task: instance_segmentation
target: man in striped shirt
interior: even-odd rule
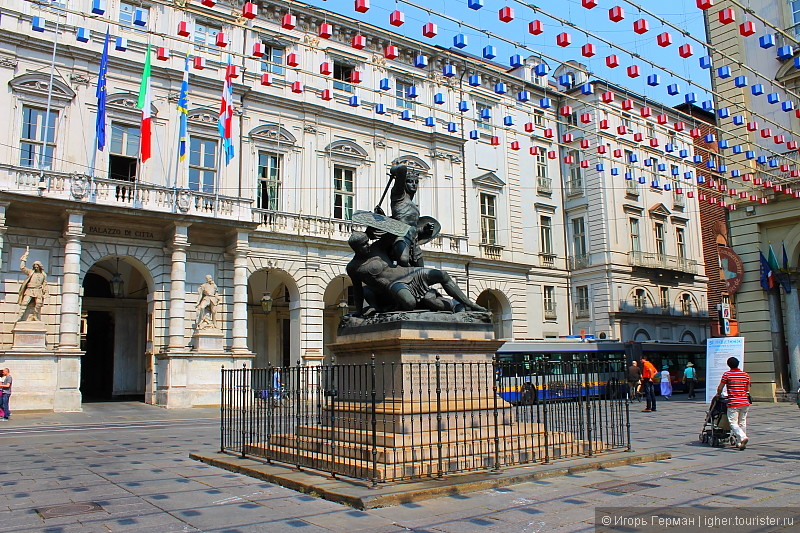
[[[726,361],[730,369],[723,374],[717,390],[717,396],[722,393],[723,388],[727,386],[728,400],[727,415],[731,428],[732,433],[737,443],[738,449],[744,450],[749,440],[746,434],[746,419],[750,404],[749,398],[750,376],[739,368],[739,360],[733,356]]]

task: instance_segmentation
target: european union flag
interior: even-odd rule
[[[107,91],[106,78],[108,62],[109,28],[107,28],[104,42],[104,46],[99,69],[96,96],[98,100],[97,109],[96,129],[97,149],[101,151],[104,149],[106,141],[106,105]]]
[[[185,62],[184,72],[177,107],[179,114],[179,147],[178,151],[179,157],[179,161],[184,161],[186,157],[188,138],[188,94],[189,72],[189,58],[187,54]]]

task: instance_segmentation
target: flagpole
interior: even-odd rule
[[[47,144],[47,138],[50,120],[50,115],[52,108],[52,97],[53,87],[59,30],[59,20],[57,19],[55,23],[55,35],[53,43],[47,100],[46,109],[42,131],[42,139],[41,137],[42,146],[36,161],[34,161],[35,168],[40,171],[39,186],[40,195],[47,187],[44,177],[44,172],[42,167]]]

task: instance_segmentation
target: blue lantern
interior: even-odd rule
[[[76,39],[77,41],[85,43],[89,41],[90,36],[90,32],[86,28],[78,27],[76,33]]]
[[[522,66],[523,65],[523,61],[520,54],[515,54],[511,56],[510,57],[509,62],[511,67],[513,68],[517,68]]]
[[[495,58],[497,55],[497,50],[495,46],[492,45],[488,45],[483,48],[483,57],[490,60]]]
[[[768,163],[768,165],[770,168],[774,168],[778,167],[778,161],[775,159],[770,159]]]
[[[794,58],[794,66],[796,69],[800,69],[800,56]]]
[[[473,140],[475,140],[479,139],[479,132],[476,130],[470,130],[469,134],[469,138]]]
[[[584,95],[590,95],[594,94],[594,86],[590,83],[586,83],[581,85],[581,93]]]
[[[783,111],[786,112],[792,111],[795,107],[795,105],[793,101],[787,100],[788,101],[783,101],[781,105]]]
[[[392,89],[391,88],[391,83],[389,79],[388,78],[384,78],[380,80],[379,84],[379,88],[384,91]]]
[[[638,179],[638,182],[642,184],[645,184],[647,180],[644,176],[640,176]]]
[[[738,76],[734,78],[734,83],[736,87],[740,88],[744,87],[748,85],[748,81],[746,76]]]
[[[422,54],[419,54],[415,56],[414,63],[415,67],[420,68],[424,68],[428,66],[428,57]]]
[[[476,87],[481,85],[480,76],[477,74],[473,74],[468,77],[468,82],[470,86]]]
[[[484,5],[484,0],[468,0],[468,6],[470,9],[477,10],[481,9]]]
[[[739,125],[739,126],[743,125],[745,121],[743,116],[741,115],[737,115],[732,118],[732,120],[734,125]]]
[[[604,165],[603,163],[599,163],[595,165],[596,171],[603,172],[604,170]]]
[[[638,157],[637,154],[633,153],[630,153],[629,157],[629,161],[630,163],[634,163],[638,161]]]
[[[92,0],[91,14],[102,15],[106,12],[106,0]]]
[[[740,170],[736,169],[732,170],[731,171],[731,177],[732,177],[736,178],[741,176],[741,174]]]
[[[454,122],[450,122],[447,124],[447,128],[448,132],[455,133],[457,130],[457,124]]]
[[[731,115],[730,114],[729,108],[725,107],[726,108],[721,108],[717,111],[719,118],[727,118]]]
[[[667,152],[674,152],[674,144],[670,143],[667,143],[666,145],[665,143],[664,150]]]
[[[678,166],[673,166],[671,169],[671,174],[674,176],[678,176],[680,173]]]
[[[43,18],[39,16],[33,16],[32,19],[32,30],[36,32],[45,32],[45,22]]]
[[[534,69],[536,76],[545,76],[547,75],[549,71],[549,67],[544,63],[540,63],[535,66]]]
[[[702,102],[702,109],[706,111],[711,112],[713,111],[713,104],[711,100],[707,100]]]
[[[123,51],[123,52],[127,50],[128,43],[126,38],[120,37],[116,37],[115,42],[115,50],[119,51]]]
[[[349,105],[352,107],[357,107],[360,105],[358,96],[352,95],[354,96],[349,97]]]
[[[663,190],[668,191],[672,190],[671,189],[671,184],[667,183],[665,183],[663,187]]]
[[[705,183],[706,180],[705,179],[702,175],[698,174],[696,182],[699,184]]]
[[[777,48],[777,55],[779,59],[783,60],[787,60],[791,58],[794,54],[793,47],[789,45],[785,45]]]
[[[685,102],[688,104],[695,103],[697,100],[696,94],[694,92],[690,92],[685,95]]]
[[[749,160],[751,160],[755,158],[755,152],[753,151],[746,151],[745,153],[745,157]]]
[[[454,47],[461,49],[465,48],[468,44],[468,39],[467,35],[459,33],[453,37]]]
[[[644,161],[644,165],[648,167],[652,166],[652,159],[650,158],[646,158]]]
[[[696,163],[702,163],[703,161],[702,155],[694,155],[692,158],[693,162]]]
[[[660,76],[657,74],[652,74],[647,76],[647,82],[649,86],[658,86],[660,83]]]
[[[414,99],[418,97],[419,96],[418,89],[415,85],[412,85],[407,87],[406,92],[406,97],[410,99]]]
[[[443,93],[436,93],[434,96],[434,103],[439,105],[444,103],[445,99]]]
[[[699,58],[699,64],[701,68],[706,69],[710,69],[712,65],[712,61],[710,56],[703,56]]]
[[[517,93],[517,97],[516,97],[519,102],[526,102],[530,100],[530,93],[524,90]]]
[[[760,95],[764,93],[764,89],[763,84],[755,84],[751,87],[751,91],[754,96],[756,96]]]
[[[499,82],[495,84],[494,88],[494,92],[497,94],[505,94],[507,91],[506,86],[503,82]]]
[[[735,145],[734,147],[733,145],[732,152],[735,154],[739,154],[743,153],[743,147],[740,145]]]
[[[729,147],[728,140],[724,139],[720,139],[717,144],[718,144],[718,148],[721,150],[727,149]]]
[[[633,173],[629,171],[626,171],[625,174],[625,179],[628,180],[632,180],[633,178]]]
[[[619,175],[619,169],[617,168],[612,168],[611,170],[611,174],[612,176],[616,176]],[[626,177],[626,179],[630,179],[628,178]]]
[[[453,65],[449,64],[445,64],[442,69],[442,73],[444,77],[450,78],[455,76],[455,68]]]
[[[756,160],[757,163],[763,165],[767,163],[767,157],[763,155],[759,156],[758,156]]]
[[[408,121],[410,121],[412,117],[411,112],[410,110],[404,110],[401,114],[400,118],[403,120]]]
[[[469,105],[468,101],[460,101],[458,105],[458,107],[459,111],[464,112],[465,112],[469,110]]]
[[[514,126],[513,117],[509,115],[510,116],[505,116],[503,120],[504,124],[504,126]]]
[[[688,157],[688,150],[684,149],[681,149],[679,152],[679,156],[682,158],[684,158]]]
[[[376,104],[375,107],[375,113],[378,114],[385,114],[385,105],[383,104]]]
[[[147,25],[148,14],[148,10],[144,9],[136,9],[134,13],[134,17],[133,24],[140,27],[143,27]]]
[[[779,102],[780,98],[778,93],[769,93],[767,96],[767,102],[771,104],[775,104]]]
[[[715,141],[715,135],[713,134],[709,134],[705,135],[704,139],[706,143],[711,143]]]
[[[540,100],[540,107],[544,109],[550,108],[551,106],[551,99],[546,97],[541,99]]]
[[[567,74],[566,74],[559,76],[559,84],[565,87],[569,87],[571,86],[574,79],[573,77]]]
[[[718,168],[718,171],[722,173],[728,172],[727,171],[727,165],[721,164],[720,164]]]
[[[424,125],[428,127],[434,127],[435,125],[435,118],[433,117],[426,117],[424,121]]]
[[[707,168],[712,170],[716,168],[716,163],[712,160],[707,160],[706,163]]]
[[[491,110],[488,108],[481,108],[479,112],[479,118],[483,120],[487,120],[491,119]]]
[[[662,172],[666,170],[666,164],[662,163],[659,163],[657,167],[658,171]]]
[[[680,88],[678,84],[671,84],[667,86],[667,91],[669,95],[676,95],[680,93]]]
[[[759,44],[761,48],[765,49],[769,49],[775,45],[775,36],[772,34],[766,34],[759,38]]]
[[[691,171],[689,171],[684,173],[684,179],[689,180],[693,179],[693,175]]]
[[[723,78],[723,79],[727,78],[731,76],[731,70],[729,66],[722,66],[717,69],[717,74],[719,78]]]

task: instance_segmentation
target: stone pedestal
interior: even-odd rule
[[[225,337],[223,332],[217,328],[209,328],[197,330],[193,336],[193,351],[199,353],[220,353],[224,352],[224,345]]]
[[[44,323],[40,321],[22,321],[16,323],[13,328],[13,343],[12,350],[33,351],[46,351],[45,339],[46,333],[46,327]]]
[[[409,312],[385,315],[389,321],[342,329],[336,343],[329,345],[336,357],[336,365],[323,368],[320,393],[326,398],[302,402],[307,383],[288,383],[289,390],[301,387],[297,399],[302,403],[287,410],[279,404],[268,415],[267,427],[284,427],[284,419],[309,420],[300,416],[320,404],[318,422],[297,425],[291,433],[270,433],[268,442],[256,443],[246,447],[246,453],[275,460],[355,477],[385,481],[495,468],[499,465],[539,461],[590,449],[587,442],[566,431],[547,431],[531,411],[523,417],[497,394],[498,381],[491,361],[503,341],[494,339],[492,324],[478,320],[455,323],[408,320]],[[602,449],[602,443],[591,443],[594,451]]]

